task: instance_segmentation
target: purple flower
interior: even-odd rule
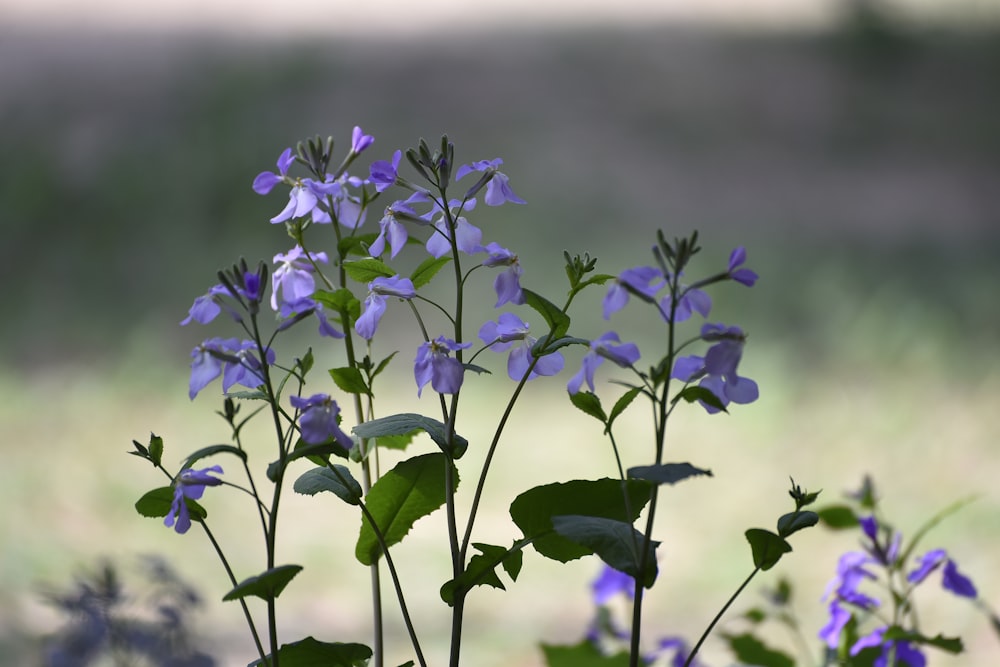
[[[418,349],[414,364],[414,372],[419,397],[424,386],[430,381],[433,390],[441,394],[453,394],[458,392],[462,384],[464,371],[462,363],[448,353],[470,347],[471,343],[458,344],[453,340],[440,336],[436,340],[423,343]]]
[[[518,381],[524,377],[533,359],[531,348],[538,340],[528,335],[529,325],[512,313],[502,313],[496,322],[488,321],[479,330],[479,338],[494,352],[503,352],[510,349],[507,366],[508,376],[513,380]],[[550,376],[558,373],[564,368],[564,359],[558,351],[539,357],[527,380],[531,380],[539,376]]]
[[[271,305],[274,310],[278,310],[278,294],[280,290],[282,302],[294,302],[312,295],[315,290],[315,283],[312,273],[314,269],[313,264],[306,258],[306,254],[301,246],[297,245],[286,254],[278,254],[274,256],[273,261],[281,265],[272,273],[272,286]],[[325,252],[309,253],[308,257],[314,262],[327,263],[328,259]]]
[[[369,248],[369,254],[373,257],[379,257],[384,253],[387,240],[391,249],[390,258],[394,258],[405,246],[408,239],[408,231],[398,218],[413,219],[417,217],[415,212],[409,207],[407,202],[397,201],[385,208],[384,216],[379,223],[381,232]]]
[[[624,594],[630,599],[634,598],[635,581],[633,577],[618,570],[602,562],[602,570],[598,576],[591,585],[595,605],[601,606],[605,605],[618,594]]]
[[[319,198],[313,187],[315,182],[311,179],[306,178],[296,182],[290,190],[288,203],[279,213],[269,221],[273,224],[278,224],[293,219],[301,218],[311,214],[316,208],[319,202]]]
[[[902,538],[899,532],[894,533],[888,544],[883,544],[881,538],[879,524],[874,516],[859,518],[859,523],[863,532],[871,543],[864,546],[865,550],[882,565],[892,565],[897,559]]]
[[[746,260],[746,250],[741,246],[734,249],[730,256],[728,266],[728,277],[733,280],[749,287],[754,285],[760,276],[753,271],[746,268],[739,268]]]
[[[227,392],[235,384],[241,384],[250,388],[255,388],[264,383],[260,362],[253,353],[256,349],[256,343],[248,340],[212,338],[205,341],[192,350],[191,374],[189,384],[189,397],[193,399],[206,386],[222,374],[223,378],[223,393]],[[274,351],[267,348],[267,363],[272,364],[274,360]]]
[[[328,394],[315,394],[307,398],[292,395],[289,400],[292,406],[301,411],[298,421],[302,440],[309,444],[320,444],[332,439],[347,451],[353,447],[353,440],[339,427],[338,420],[340,409],[336,402]]]
[[[343,338],[344,334],[334,327],[329,321],[325,314],[323,305],[310,297],[303,297],[294,301],[283,301],[279,313],[283,320],[278,327],[279,332],[285,330],[310,315],[315,315],[319,323],[319,335],[338,339]]]
[[[273,188],[277,184],[283,180],[287,176],[287,172],[291,165],[295,160],[291,148],[286,148],[281,154],[277,161],[278,173],[268,172],[262,172],[255,177],[253,184],[253,190],[259,194],[264,195],[268,194]]]
[[[395,184],[398,176],[398,168],[402,154],[401,150],[396,150],[393,155],[391,162],[383,160],[379,160],[372,163],[370,167],[370,182],[374,184],[376,191],[380,193]]]
[[[864,567],[876,561],[866,554],[858,552],[847,552],[841,556],[838,562],[836,575],[828,585],[823,599],[829,599],[832,592],[834,600],[839,600],[854,606],[869,610],[878,607],[880,603],[877,599],[868,596],[858,590],[861,584],[866,580],[875,580],[877,576]]]
[[[946,551],[942,549],[934,549],[921,556],[918,568],[908,574],[907,579],[910,583],[920,584],[926,577],[943,563],[942,586],[956,595],[971,598],[977,598],[977,591],[971,580],[959,572],[956,563],[948,557]]]
[[[174,482],[174,494],[170,511],[164,519],[164,526],[173,527],[178,534],[186,533],[191,525],[190,515],[185,501],[186,497],[195,500],[201,498],[206,486],[217,486],[222,484],[222,480],[211,476],[211,471],[222,475],[223,471],[220,466],[216,465],[201,470],[185,469],[180,472]]]
[[[590,390],[594,392],[594,375],[597,368],[607,359],[619,366],[625,368],[631,367],[641,357],[638,347],[633,343],[620,344],[620,339],[617,333],[610,331],[591,342],[590,350],[582,359],[580,371],[570,379],[567,385],[568,393],[577,394],[585,380]]]
[[[650,302],[655,301],[655,295],[666,283],[660,270],[650,266],[641,266],[624,270],[611,285],[603,301],[603,315],[605,320],[609,319],[612,314],[624,308],[628,301],[630,294],[635,294],[644,300]]]
[[[687,321],[695,311],[706,317],[710,314],[712,303],[710,296],[702,290],[695,288],[688,288],[681,286],[681,294],[674,312],[674,318],[676,322]],[[672,302],[672,297],[668,294],[661,299],[659,306],[661,315],[665,321],[669,322]]]
[[[215,285],[204,295],[197,297],[189,311],[188,317],[180,322],[180,326],[185,326],[193,321],[202,324],[207,324],[214,320],[222,310],[218,298],[229,294],[229,290],[222,285]]]
[[[481,264],[486,267],[505,266],[509,267],[495,277],[493,285],[498,298],[495,308],[507,303],[512,303],[516,305],[524,304],[525,300],[520,283],[520,278],[523,273],[517,255],[495,243],[491,242],[483,249],[489,254]]]
[[[881,655],[872,663],[874,667],[887,667],[891,656],[894,652],[895,658],[894,665],[905,665],[909,667],[925,667],[926,659],[919,649],[910,642],[898,640],[885,641],[884,638],[887,628],[883,626],[874,630],[868,635],[857,640],[850,650],[850,656],[855,656],[863,650],[869,648],[882,647]]]
[[[482,251],[482,232],[460,215],[461,211],[475,209],[476,199],[471,199],[463,203],[457,200],[449,201],[449,207],[458,211],[452,211],[452,215],[458,215],[455,221],[455,236],[457,249],[470,255]],[[443,212],[439,212],[437,218],[432,224],[434,231],[426,243],[426,249],[433,257],[438,258],[451,252],[451,232],[446,216]],[[433,211],[428,215],[434,215]],[[441,208],[435,204],[436,208]]]
[[[644,657],[647,663],[653,663],[666,653],[673,651],[674,653],[670,663],[671,667],[685,667],[690,651],[686,641],[680,637],[664,637],[658,642],[656,650],[651,654]],[[690,667],[700,667],[705,664],[696,659],[690,662]]]
[[[374,140],[373,136],[364,134],[362,130],[359,126],[355,126],[353,130],[351,152],[356,155],[359,154],[373,144]]]
[[[478,161],[468,165],[462,165],[455,174],[455,181],[459,180],[472,171],[484,172],[484,178],[488,178],[486,194],[484,198],[485,203],[490,206],[498,206],[506,202],[510,202],[518,204],[525,204],[526,202],[515,194],[510,186],[508,177],[497,169],[503,163],[503,159],[497,158],[489,161]]]
[[[703,340],[714,343],[703,358],[696,355],[677,358],[671,376],[687,383],[701,378],[700,386],[712,392],[725,407],[728,403],[746,404],[752,402],[760,396],[757,384],[752,380],[738,375],[737,370],[741,358],[746,336],[740,328],[714,324],[706,324],[702,326],[701,336]],[[703,407],[710,413],[717,413],[718,409],[702,402]]]
[[[386,296],[394,296],[403,299],[412,299],[415,295],[415,289],[411,280],[397,275],[392,277],[378,277],[368,284],[369,293],[364,303],[364,309],[361,315],[355,323],[355,329],[359,335],[367,340],[371,340],[375,333],[379,322],[386,309]]]
[[[840,637],[843,630],[850,620],[852,616],[851,612],[843,607],[838,599],[834,599],[829,606],[830,618],[827,624],[818,632],[818,637],[826,643],[829,648],[833,649],[837,649],[840,643]]]

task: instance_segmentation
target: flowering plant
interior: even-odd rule
[[[333,140],[310,139],[280,153],[276,172],[264,171],[252,183],[258,195],[287,188],[287,202],[270,222],[285,229],[294,247],[273,257],[274,267],[239,260],[196,299],[182,325],[211,325],[224,312],[240,336],[207,338],[193,349],[189,393],[192,400],[220,377],[224,396],[221,414],[231,429],[232,442],[195,450],[174,472],[163,465],[163,440],[155,436],[132,452],[167,474],[169,484],[146,493],[136,504],[137,510],[182,534],[198,523],[218,554],[232,587],[223,599],[239,602],[258,653],[254,665],[279,666],[385,664],[381,580],[388,573],[413,652],[408,665],[441,664],[425,655],[391,551],[417,520],[445,507],[451,579],[435,584],[452,617],[448,664],[460,664],[465,601],[478,585],[504,588],[499,571],[516,580],[526,547],[560,563],[596,554],[627,587],[633,604],[623,663],[635,666],[679,645],[673,639],[644,650],[641,637],[643,593],[657,582],[658,566],[654,530],[660,489],[712,471],[666,458],[667,424],[675,409],[692,403],[713,414],[757,400],[759,386],[738,371],[748,336],[738,325],[687,322],[713,312],[709,289],[729,283],[738,288],[752,287],[758,279],[742,246],[732,251],[726,265],[688,283],[682,281],[700,250],[697,233],[671,240],[659,233],[649,263],[611,274],[597,272],[594,257],[564,253],[567,288],[561,296],[545,296],[521,284],[526,277],[517,254],[495,241],[483,242],[484,233],[470,221],[480,195],[487,206],[523,205],[497,158],[456,166],[453,144],[445,136],[434,150],[426,142],[371,164],[363,178],[350,171],[374,139],[356,127],[347,153],[335,164]],[[373,646],[313,639],[278,640],[277,600],[303,566],[277,562],[278,520],[287,484],[305,496],[328,492],[358,510],[360,525],[354,556],[369,569],[373,592]],[[583,350],[580,366],[565,384],[571,403],[599,422],[617,463],[613,478],[555,481],[518,494],[510,505],[510,516],[522,536],[507,546],[472,541],[484,486],[514,406],[529,384],[560,374],[574,351]],[[484,447],[462,436],[461,399],[496,362],[493,353],[507,354],[505,372],[513,383],[493,429],[464,520],[456,509],[460,461],[469,447]],[[245,493],[253,504],[264,546],[263,571],[242,580],[237,578],[198,501],[218,494],[208,486],[227,486]],[[378,414],[374,397],[387,372],[400,365],[396,351],[380,351],[385,313],[406,306],[413,317],[412,367],[405,367],[417,396],[432,401],[434,416],[414,413]],[[570,313],[582,292],[603,288],[602,316],[608,320],[632,301],[652,309],[663,328],[659,349],[642,351],[614,330],[587,336],[575,329]],[[818,522],[818,514],[806,509],[818,496],[792,484],[793,511],[778,518],[775,530],[747,530],[754,570],[738,591],[791,550],[789,536]],[[341,351],[343,362],[316,379],[311,349],[294,358],[276,345],[283,334],[306,321]],[[638,401],[647,401],[653,415],[649,446],[639,465],[626,465],[614,434],[618,418]],[[256,418],[266,421],[277,448],[265,465],[253,469],[242,431]],[[470,303],[481,300],[473,279],[482,271],[491,271],[497,317],[469,326]],[[423,449],[384,472],[379,465],[380,449]],[[606,407],[598,377],[608,366],[617,373],[618,396]],[[234,483],[231,466],[194,467],[204,458],[226,456],[235,460],[246,482]],[[401,192],[385,206],[375,232],[364,229],[376,201]],[[450,272],[449,306],[428,285]],[[264,625],[250,612],[247,598],[260,597],[267,606]],[[402,260],[415,253],[423,258],[404,276]],[[683,646],[684,664],[692,664],[701,641],[689,652]],[[588,659],[616,659],[593,647]],[[434,443],[429,451],[415,439],[423,433]],[[575,664],[564,660],[547,651],[550,664]],[[293,464],[311,463],[292,478]],[[413,175],[402,174],[403,155]],[[732,599],[706,629],[706,637]]]

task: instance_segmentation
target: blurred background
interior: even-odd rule
[[[307,0],[290,9],[279,3],[0,0],[0,261],[6,286],[0,338],[0,665],[33,665],[65,618],[42,599],[110,559],[132,569],[145,553],[161,555],[206,601],[196,618],[202,648],[222,665],[245,665],[253,654],[237,607],[219,601],[228,588],[210,548],[196,531],[181,537],[133,511],[134,500],[163,481],[147,464],[124,453],[152,431],[165,438],[168,464],[227,437],[214,384],[192,403],[187,399],[188,351],[206,336],[231,334],[220,321],[207,331],[176,326],[219,269],[241,256],[267,259],[291,246],[282,229],[268,224],[285,199],[255,196],[249,184],[285,147],[311,135],[333,135],[345,151],[356,123],[377,139],[360,166],[448,132],[461,163],[501,156],[515,191],[530,204],[474,213],[487,238],[519,252],[527,286],[552,294],[563,279],[561,251],[595,254],[606,273],[647,262],[657,228],[671,237],[701,230],[704,274],[723,266],[732,247],[743,244],[762,279],[752,291],[728,284],[716,291],[713,321],[737,322],[751,333],[741,370],[761,385],[760,402],[717,418],[693,409],[677,414],[669,458],[713,469],[715,477],[668,489],[660,514],[661,578],[648,600],[647,635],[682,634],[693,640],[751,568],[743,529],[769,525],[786,508],[788,476],[832,502],[872,474],[889,517],[907,534],[955,499],[979,498],[928,535],[925,547],[946,547],[991,606],[1000,605],[1000,353],[1000,4],[995,0],[642,1],[550,3],[379,2],[377,6]],[[368,642],[367,576],[351,556],[358,519],[333,499],[288,497],[281,560],[307,566],[283,596],[285,637]],[[537,642],[576,643],[590,620],[588,585],[599,569],[593,558],[558,567],[528,552],[522,576],[509,592],[479,589],[470,599],[466,656],[469,665],[540,665]],[[567,374],[533,383],[496,463],[478,540],[502,544],[516,536],[505,509],[514,495],[546,480],[614,475],[613,459],[599,432],[564,399]],[[737,611],[759,603],[762,589],[787,575],[796,586],[795,607],[810,638],[826,621],[820,597],[841,552],[857,547],[855,535],[815,530],[795,536],[795,552],[748,590]],[[432,664],[444,660],[448,614],[430,582],[448,579],[439,516],[423,520],[398,548]],[[1000,647],[983,616],[961,599],[923,590],[925,630],[966,637],[966,655],[932,654],[930,665],[997,665]],[[243,530],[253,518],[236,496],[210,492],[205,503],[241,579],[264,570],[262,547]],[[502,373],[482,380],[486,394],[465,417],[467,489],[507,386]],[[625,338],[653,346],[663,329],[636,306],[612,323]],[[394,364],[403,379],[382,410],[435,410],[409,390],[409,347]],[[647,462],[645,413],[637,408],[620,436],[634,464]],[[596,291],[577,311],[582,334],[603,332]],[[390,614],[393,665],[410,657],[399,620]],[[717,643],[705,650],[712,665],[730,664]],[[402,314],[391,321],[404,345],[410,322]],[[271,452],[264,432],[251,444],[266,462]],[[333,347],[316,351],[329,367],[340,359]],[[778,632],[773,643],[792,649],[791,639]]]

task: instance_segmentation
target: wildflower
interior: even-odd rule
[[[495,243],[491,242],[483,249],[489,254],[481,264],[486,267],[505,266],[509,267],[495,277],[493,285],[498,298],[495,308],[507,303],[518,305],[523,304],[525,300],[520,283],[520,278],[523,273],[517,255]]]
[[[370,168],[370,182],[374,184],[376,191],[380,193],[396,183],[398,175],[398,168],[401,158],[402,152],[397,149],[394,153],[391,161],[380,160],[373,162]]]
[[[949,557],[944,549],[934,549],[921,556],[919,567],[908,574],[907,579],[910,583],[919,584],[933,571],[943,564],[942,586],[956,595],[971,598],[977,598],[977,591],[972,581],[958,571],[956,563]]]
[[[628,269],[622,272],[611,285],[603,301],[603,315],[605,320],[609,320],[611,315],[625,307],[631,294],[635,294],[644,300],[650,302],[654,302],[656,292],[666,284],[661,271],[655,267],[647,266],[641,266]]]
[[[458,392],[463,382],[464,368],[461,361],[448,355],[452,352],[470,347],[471,343],[460,344],[443,336],[439,336],[436,340],[423,343],[418,349],[414,364],[414,372],[419,397],[424,386],[430,382],[434,391],[443,394],[453,394]]]
[[[287,176],[288,170],[295,160],[291,148],[286,148],[281,154],[277,161],[278,173],[268,172],[262,172],[255,177],[253,184],[253,190],[259,194],[264,195],[268,194],[276,184],[283,181]]]
[[[217,486],[222,484],[222,480],[211,476],[210,472],[221,474],[224,472],[220,466],[216,465],[201,470],[183,469],[174,481],[174,494],[170,511],[164,519],[164,526],[173,527],[178,534],[186,533],[191,525],[190,515],[185,501],[186,497],[194,500],[201,499],[206,486]]]
[[[594,603],[599,606],[605,605],[618,594],[623,593],[631,600],[634,596],[635,582],[633,577],[604,563],[601,572],[591,585]]]
[[[843,630],[852,618],[852,613],[843,607],[839,599],[835,599],[830,602],[829,608],[830,618],[827,624],[818,633],[818,637],[826,643],[829,648],[833,649],[837,649],[840,643],[840,637]]]
[[[591,342],[590,350],[583,358],[580,371],[570,379],[567,385],[567,390],[572,394],[578,393],[585,380],[590,390],[594,392],[594,373],[606,358],[621,367],[626,368],[631,367],[640,357],[639,348],[633,343],[620,344],[620,339],[617,333],[610,331]]]
[[[850,649],[850,656],[855,656],[866,648],[881,647],[881,655],[872,663],[873,667],[887,667],[890,663],[890,657],[894,655],[893,665],[905,665],[909,667],[926,667],[926,658],[917,647],[910,642],[899,640],[887,640],[883,639],[888,627],[882,627],[878,628],[868,635],[859,639]]]
[[[359,154],[375,142],[373,136],[364,134],[362,130],[358,125],[353,128],[351,152],[355,155]]]
[[[326,394],[315,394],[307,398],[292,395],[289,400],[294,408],[301,410],[298,422],[302,440],[309,444],[320,444],[332,439],[343,448],[349,450],[353,445],[352,439],[339,427],[338,420],[340,409],[335,400]]]
[[[319,334],[326,337],[337,338],[343,338],[344,334],[335,328],[329,321],[324,311],[323,305],[310,297],[304,297],[291,302],[283,302],[279,311],[280,315],[284,319],[278,326],[279,332],[287,329],[311,314],[316,316],[319,323]]]
[[[219,376],[223,374],[223,392],[227,392],[235,384],[240,384],[254,389],[264,383],[260,362],[253,353],[257,346],[254,342],[249,340],[241,341],[235,338],[225,339],[216,337],[204,341],[192,350],[191,374],[189,384],[189,397],[193,399],[206,386]],[[266,352],[266,360],[269,365],[274,362],[274,352],[269,347]]]
[[[757,384],[751,379],[739,376],[737,371],[746,337],[745,333],[738,327],[728,327],[716,324],[706,324],[702,326],[701,339],[714,343],[703,357],[695,355],[680,357],[676,360],[671,377],[687,382],[701,378],[700,386],[712,392],[725,407],[728,403],[746,404],[752,402],[760,396]],[[718,412],[717,408],[702,402],[703,407],[710,413]]]
[[[531,348],[538,340],[528,335],[529,325],[512,313],[502,313],[496,322],[488,321],[479,330],[479,337],[492,351],[499,352],[510,350],[507,366],[508,375],[512,380],[519,381],[524,377],[533,359]],[[564,360],[560,352],[554,352],[538,358],[527,379],[531,380],[539,376],[550,376],[558,373],[564,368]]]
[[[370,341],[374,335],[380,320],[386,309],[386,296],[394,296],[404,299],[412,299],[415,295],[415,289],[411,280],[397,275],[392,277],[378,277],[368,284],[369,293],[364,302],[364,309],[361,315],[355,323],[355,329],[359,335]]]
[[[674,652],[670,662],[671,667],[686,667],[688,664],[691,667],[701,667],[704,663],[696,659],[693,660],[689,663],[687,662],[690,651],[686,641],[680,637],[673,636],[661,638],[657,644],[656,650],[651,654],[644,657],[645,662],[652,663],[659,659],[662,655],[671,651]]]
[[[747,254],[745,248],[741,246],[734,249],[730,256],[728,264],[728,277],[733,280],[749,287],[753,286],[759,277],[754,271],[746,268],[738,268],[745,263]]]
[[[463,203],[458,200],[449,201],[449,207],[458,210],[452,212],[452,216],[457,216],[454,229],[456,246],[460,251],[470,254],[481,252],[482,248],[481,244],[482,234],[481,230],[470,223],[461,215],[462,211],[475,209],[476,199],[471,199]],[[451,252],[451,241],[452,233],[448,220],[449,216],[439,211],[437,220],[431,222],[436,233],[432,233],[425,246],[429,254],[436,258],[440,257]],[[435,215],[433,210],[429,215]],[[441,207],[435,204],[438,209]]]
[[[278,294],[280,290],[283,302],[295,302],[303,298],[311,296],[315,290],[315,283],[312,273],[314,269],[314,263],[328,263],[328,258],[325,252],[308,253],[308,257],[301,246],[297,245],[286,254],[280,253],[274,256],[273,261],[281,265],[272,273],[272,288],[271,305],[274,310],[278,310]]]
[[[218,297],[229,294],[228,289],[220,284],[212,286],[207,293],[196,298],[193,304],[189,310],[188,317],[180,322],[180,326],[185,326],[193,321],[202,324],[207,324],[214,320],[221,311]]]
[[[384,253],[387,240],[391,249],[390,258],[394,258],[405,246],[408,239],[408,231],[399,219],[413,219],[417,217],[406,201],[396,201],[385,209],[383,218],[379,221],[380,233],[368,249],[371,257],[379,257]]]
[[[455,174],[456,182],[472,171],[484,172],[483,179],[488,179],[486,186],[486,194],[484,198],[485,203],[490,206],[498,206],[506,202],[521,204],[527,203],[515,194],[510,186],[508,177],[497,169],[504,161],[500,158],[488,161],[484,160],[475,162],[469,165],[462,165]]]

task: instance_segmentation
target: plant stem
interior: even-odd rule
[[[685,660],[684,667],[689,667],[703,644],[714,628],[717,623],[745,588],[760,570],[760,568],[756,567],[725,604],[716,615],[701,636]]]

